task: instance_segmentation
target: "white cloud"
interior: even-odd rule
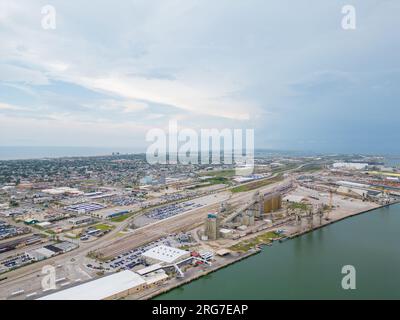
[[[35,85],[44,85],[53,80],[65,81],[84,86],[89,89],[99,91],[121,99],[126,99],[126,111],[137,110],[138,106],[130,104],[132,100],[140,100],[150,103],[169,105],[192,113],[239,120],[247,120],[257,113],[259,107],[252,101],[230,97],[245,86],[246,81],[241,79],[242,84],[238,85],[239,74],[231,74],[232,79],[226,79],[222,70],[197,77],[202,67],[191,63],[189,70],[186,66],[188,61],[178,62],[185,68],[177,74],[171,74],[172,78],[179,77],[175,79],[158,79],[134,75],[144,73],[153,67],[151,63],[162,63],[151,54],[138,61],[129,57],[131,50],[124,48],[125,44],[120,44],[122,51],[118,58],[118,65],[111,60],[118,48],[107,48],[82,35],[68,32],[74,30],[68,25],[70,17],[64,6],[56,5],[57,15],[63,19],[55,31],[46,31],[38,28],[32,14],[39,7],[31,2],[27,8],[16,8],[14,20],[9,17],[6,25],[9,31],[6,51],[2,55],[6,58],[13,58],[29,67],[21,67],[10,65],[4,67],[1,80],[14,82],[23,81]],[[186,3],[179,0],[161,4],[157,11],[146,8],[147,18],[137,29],[142,37],[155,40],[163,46],[162,29],[169,23],[188,13],[197,3]],[[119,34],[117,38],[125,39],[133,35],[129,28],[123,29],[126,25],[122,25],[116,30]],[[26,24],[17,23],[26,16]],[[85,13],[85,7],[81,12],[73,12],[77,15]],[[178,64],[177,60],[171,64]],[[103,10],[100,6],[97,10]]]
[[[371,77],[379,71],[399,68],[399,39],[395,31],[399,29],[398,11],[400,5],[398,1],[379,2],[367,0],[357,6],[359,17],[357,30],[350,33],[341,29],[341,6],[336,2],[323,3],[317,0],[296,2],[285,0],[277,2],[258,0],[233,2],[229,0],[213,1],[202,0],[120,1],[115,6],[104,0],[96,0],[96,5],[74,1],[53,1],[57,11],[57,29],[51,31],[40,28],[42,1],[28,0],[3,0],[6,10],[0,10],[0,61],[0,80],[3,84],[21,88],[31,95],[24,102],[36,106],[37,110],[58,119],[66,116],[72,125],[91,121],[95,123],[128,122],[132,119],[144,126],[159,124],[170,117],[183,119],[195,127],[207,127],[216,123],[220,126],[259,126],[262,137],[278,136],[289,141],[291,136],[308,141],[308,137],[300,137],[306,130],[298,127],[299,119],[306,119],[316,123],[323,123],[308,107],[322,96],[333,104],[340,94],[332,88],[330,74],[323,74],[326,70],[347,88],[356,74],[359,88],[363,88],[363,72],[367,69]],[[310,87],[309,95],[294,94],[293,85]],[[21,101],[7,92],[7,99],[0,100],[11,105],[22,105]],[[76,85],[78,89],[62,89],[61,81]],[[46,101],[43,92],[47,86],[53,95]],[[357,93],[360,101],[371,92],[361,90]],[[326,105],[313,107],[323,111]],[[318,90],[322,81],[324,92]],[[351,109],[339,99],[344,108]],[[393,86],[399,83],[393,77]],[[327,126],[336,126],[332,120]],[[315,134],[310,126],[309,135]],[[87,89],[95,91],[87,95]]]
[[[171,80],[149,79],[122,76],[120,77],[98,78],[87,78],[75,79],[81,84],[89,88],[106,92],[128,99],[135,99],[142,100],[154,103],[170,105],[181,109],[195,113],[211,115],[212,116],[230,118],[240,120],[247,120],[251,117],[249,111],[253,110],[256,108],[248,102],[239,102],[229,98],[214,96],[210,96],[208,92],[194,88],[185,83]]]
[[[56,116],[50,115],[48,119],[19,118],[0,114],[0,145],[25,145],[40,146],[44,145],[59,146],[132,146],[141,147],[145,146],[144,141],[144,133],[152,128],[135,121],[116,123],[105,120],[93,122],[81,121],[78,122],[74,119],[67,116]],[[12,131],[13,139],[9,136]],[[92,139],[94,135],[97,139]]]
[[[149,106],[145,103],[137,101],[125,100],[122,101],[118,100],[113,100],[107,99],[109,100],[103,100],[97,101],[93,103],[87,104],[83,104],[81,105],[87,108],[93,109],[93,111],[100,110],[106,110],[111,111],[119,109],[120,110],[126,113],[137,113],[137,112],[146,110]]]
[[[39,71],[17,66],[4,64],[0,64],[0,81],[9,82],[19,83],[23,83],[33,85],[45,85],[49,84],[48,78],[44,74],[44,73]]]
[[[0,102],[0,110],[26,110],[26,108],[19,106],[6,103],[4,103]]]

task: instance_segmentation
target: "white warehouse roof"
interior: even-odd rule
[[[333,164],[334,169],[335,168],[343,168],[359,170],[365,169],[368,165],[367,163],[351,163],[341,162],[337,162]]]
[[[66,289],[40,298],[37,300],[102,300],[117,294],[144,284],[145,280],[140,276],[134,272],[126,270],[99,279]]]
[[[153,259],[167,263],[172,263],[180,259],[181,258],[185,258],[190,253],[187,251],[176,248],[163,245],[161,245],[150,249],[142,254],[143,257]]]

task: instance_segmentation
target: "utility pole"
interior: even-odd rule
[[[329,203],[327,215],[325,219],[328,220],[330,220],[329,215],[332,210],[333,206],[333,192],[330,188],[329,193]]]
[[[323,209],[321,205],[318,205],[318,211],[319,221],[319,225],[322,225],[323,211]]]
[[[300,214],[297,212],[295,212],[295,217],[296,223],[298,226],[300,232],[301,230],[302,222],[302,218]]]
[[[312,208],[310,208],[308,214],[308,220],[310,229],[313,229],[313,212]]]

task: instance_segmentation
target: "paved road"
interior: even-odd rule
[[[229,199],[229,192],[222,192],[224,193],[216,194],[214,199],[210,200],[210,204],[201,208],[190,210],[181,214],[176,215],[166,219],[158,221],[140,228],[136,229],[133,233],[120,238],[112,243],[103,243],[103,248],[97,251],[104,257],[112,257],[118,255],[123,252],[155,240],[165,235],[178,232],[192,229],[203,223],[208,212],[217,210],[221,202]]]
[[[263,192],[267,192],[272,190],[279,186],[289,183],[291,179],[285,179],[284,181],[266,186],[260,189],[241,193],[237,193],[232,195],[228,192],[219,193],[215,195],[215,199],[211,201],[210,205],[197,209],[192,210],[151,224],[137,229],[132,233],[111,243],[105,244],[103,248],[98,251],[102,256],[108,258],[113,257],[134,248],[155,240],[161,237],[169,234],[193,229],[203,224],[208,213],[212,211],[218,210],[220,203],[228,200],[233,205],[237,205],[250,202],[254,194],[258,191]]]
[[[229,200],[233,205],[250,201],[253,195],[257,191],[266,192],[277,186],[277,184],[272,184],[262,188],[246,192],[231,195],[230,191],[220,190],[215,193],[215,200],[207,206],[186,212],[135,230],[132,234],[120,237],[118,237],[118,233],[125,229],[132,220],[128,219],[116,226],[116,228],[101,238],[97,241],[89,243],[81,243],[80,247],[70,252],[57,256],[14,270],[3,275],[8,278],[0,282],[0,299],[6,299],[13,290],[15,291],[24,286],[32,281],[38,282],[38,278],[41,274],[42,267],[48,265],[58,266],[56,265],[68,266],[69,270],[75,269],[82,273],[89,272],[83,266],[85,262],[87,253],[91,251],[99,252],[106,256],[114,256],[130,249],[155,240],[165,235],[183,230],[190,230],[199,226],[203,223],[207,213],[213,210],[217,210],[221,202]],[[299,169],[302,165],[296,168],[285,171],[290,172]],[[90,277],[90,273],[86,276]]]

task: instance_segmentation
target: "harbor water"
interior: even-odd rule
[[[275,243],[270,247],[265,247],[261,253],[239,262],[154,298],[157,299],[318,299],[400,299],[400,203],[387,207],[378,209],[353,217],[338,222],[291,240],[280,243]],[[347,265],[355,266],[356,274],[356,290],[344,290],[341,285],[343,280],[342,268]]]

